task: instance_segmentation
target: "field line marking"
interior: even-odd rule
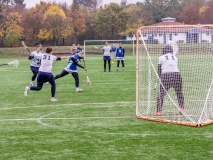
[[[74,118],[56,118],[58,117],[54,118],[42,118],[42,120],[73,120],[88,119],[119,119],[132,118],[136,118],[133,116],[126,116],[122,117],[90,117]],[[39,119],[40,118],[15,118],[11,119],[0,119],[0,121],[35,121]]]
[[[72,131],[84,133],[101,134],[113,135],[117,135],[132,136],[141,136],[143,137],[148,136],[152,136],[156,134],[143,134],[127,133],[123,133],[117,132],[117,133],[101,132],[96,132],[82,130],[84,131],[81,130],[81,131],[76,130],[62,129],[56,126],[53,126],[42,122],[42,120],[43,118],[56,113],[57,112],[53,112],[42,116],[37,119],[37,122],[42,125],[50,128],[55,128],[55,129],[67,131],[72,132]]]
[[[127,102],[123,101],[125,102],[118,102],[102,103],[82,103],[66,104],[56,104],[56,103],[52,105],[44,105],[34,106],[22,107],[6,108],[1,108],[0,111],[5,110],[19,109],[34,108],[50,107],[61,106],[73,106],[88,105],[98,105],[113,104],[122,104],[137,103],[134,101],[130,102],[126,101]],[[98,106],[101,107],[109,107],[107,106]],[[111,107],[113,106],[108,106]]]

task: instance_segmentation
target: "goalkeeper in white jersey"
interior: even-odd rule
[[[41,50],[42,49],[41,45],[37,45],[36,48],[36,50],[32,52],[28,58],[30,61],[30,68],[33,74],[32,78],[31,79],[30,86],[33,86],[34,80],[36,79],[38,72],[41,62],[42,53]]]
[[[26,86],[24,93],[25,96],[27,96],[30,90],[38,91],[42,89],[44,83],[49,82],[51,85],[51,97],[52,95],[51,101],[53,102],[57,102],[57,99],[55,98],[56,86],[55,80],[53,75],[52,74],[52,66],[53,62],[58,60],[65,59],[65,57],[57,57],[53,55],[52,54],[52,49],[53,48],[49,47],[46,49],[46,53],[42,54],[41,62],[41,66],[40,64],[37,80],[37,86],[32,86],[30,87]]]
[[[179,71],[178,66],[178,61],[177,57],[173,54],[173,50],[171,45],[167,44],[163,47],[162,52],[163,50],[163,55],[158,58],[158,75],[161,80],[160,89],[157,100],[157,112],[153,115],[156,116],[161,116],[162,114],[162,109],[164,97],[167,93],[170,88],[174,88],[175,92],[176,92],[179,105],[180,109],[179,110],[179,114],[182,114],[184,110],[184,97],[182,91],[182,78]]]
[[[105,42],[105,47],[104,45],[103,50],[104,54],[103,52],[104,67],[104,72],[106,72],[106,63],[108,62],[109,71],[110,73],[111,65],[111,61],[110,63],[111,59],[110,55],[111,51],[111,48],[108,44],[108,42]]]
[[[87,69],[83,66],[79,64],[79,60],[82,59],[84,60],[84,57],[79,56],[77,53],[77,47],[75,46],[76,47],[72,47],[72,53],[69,58],[68,63],[67,65],[61,73],[55,76],[55,80],[56,79],[66,76],[64,75],[72,74],[72,75],[75,80],[76,92],[81,92],[84,90],[79,88],[79,76],[77,70],[77,66],[82,68],[86,71]]]

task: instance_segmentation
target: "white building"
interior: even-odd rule
[[[195,27],[191,25],[187,25],[183,23],[178,22],[174,21],[177,19],[169,17],[168,17],[162,19],[161,18],[162,22],[154,24],[149,27],[143,28],[141,30],[143,38],[146,42],[155,43],[165,44],[166,42],[170,40],[174,41],[178,43],[200,43],[204,42],[213,43],[213,32],[212,28],[213,28],[211,25],[205,27],[201,27],[198,25]],[[135,35],[128,35],[126,40],[136,40],[136,39]],[[161,27],[161,26],[165,26],[166,27]]]

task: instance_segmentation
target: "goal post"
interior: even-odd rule
[[[91,54],[92,55],[101,55],[103,54],[102,49],[105,45],[105,42],[108,42],[109,46],[110,46],[114,45],[117,49],[119,47],[119,43],[122,43],[122,47],[124,47],[125,51],[125,56],[135,56],[135,43],[134,45],[135,41],[133,40],[84,40],[84,57],[87,53],[87,55]]]
[[[146,26],[139,28],[136,34],[137,39],[136,44],[136,116],[140,119],[191,126],[204,126],[213,123],[213,70],[212,72],[213,64],[213,25],[178,25],[176,26]]]

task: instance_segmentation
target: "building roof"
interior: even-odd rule
[[[152,26],[171,26],[176,25],[174,26],[181,25],[186,25],[183,23],[178,22],[174,21],[176,20],[176,18],[169,17],[165,18],[160,19],[163,21],[155,24],[149,25]]]
[[[157,23],[149,26],[170,26],[173,25],[171,26],[175,25],[177,26],[178,25],[186,25],[184,23],[176,22],[161,22]]]

